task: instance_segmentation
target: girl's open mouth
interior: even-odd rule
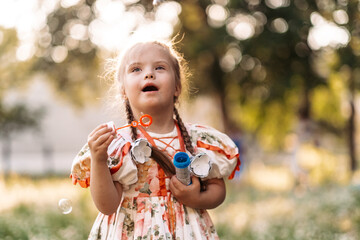
[[[147,86],[141,90],[143,91],[141,92],[149,92],[158,91],[158,88],[154,86]]]

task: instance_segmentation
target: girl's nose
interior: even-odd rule
[[[145,75],[145,79],[155,79],[155,75],[152,73],[148,73]]]

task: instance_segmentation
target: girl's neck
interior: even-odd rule
[[[149,114],[152,118],[152,124],[148,127],[145,129],[150,132],[162,134],[171,132],[174,128],[175,127],[175,123],[173,117],[173,111],[161,111],[159,112],[148,112],[145,114]],[[141,118],[140,117],[144,114],[134,112],[134,115],[137,120]]]

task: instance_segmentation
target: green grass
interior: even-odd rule
[[[228,193],[226,201],[219,207],[210,211],[219,235],[221,239],[226,240],[238,239],[247,240],[306,240],[310,239],[323,240],[330,240],[334,239],[347,240],[360,239],[360,186],[342,186],[332,185],[306,190],[300,193],[288,192],[267,192],[248,187],[245,183],[233,182],[228,184]],[[76,187],[77,196],[73,198],[73,211],[69,214],[62,214],[52,200],[40,204],[25,201],[0,212],[0,239],[7,240],[48,239],[56,240],[65,239],[86,239],[96,215],[96,210],[91,202],[90,192]],[[42,183],[52,181],[55,185],[71,180],[63,178],[49,179],[40,179],[33,180],[22,180],[22,185],[30,185],[36,188],[44,188],[45,193],[48,187]],[[9,181],[6,185],[7,192],[0,192],[0,204],[6,198],[6,194],[14,194],[10,191],[15,185]],[[57,191],[56,187],[53,191]]]
[[[216,226],[221,239],[270,240],[306,240],[311,239],[322,240],[343,239],[351,240],[360,239],[360,187],[350,186],[328,186],[305,191],[301,195],[290,192],[283,193],[265,192],[260,192],[244,187],[241,191],[237,185],[232,185],[229,190],[231,197],[221,206],[215,210],[215,216],[228,212],[226,208],[234,208],[234,204],[240,204],[246,209],[241,209],[236,212],[247,219],[244,224],[237,228],[232,227],[231,221],[238,218],[234,217],[228,221],[218,222]]]
[[[40,206],[37,204],[21,204],[9,210],[2,212],[0,216],[0,239],[7,240],[11,240],[50,239],[54,240],[71,239],[87,239],[94,217],[87,208],[88,204],[86,198],[81,198],[73,205],[73,211],[69,214],[63,214],[55,205],[48,205]]]

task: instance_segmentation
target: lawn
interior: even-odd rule
[[[307,188],[300,191],[267,191],[248,186],[243,180],[227,182],[227,198],[223,204],[210,212],[221,239],[263,240],[285,240],[330,239],[350,240],[360,239],[360,187],[356,185],[346,186],[333,184],[314,188]],[[63,239],[86,239],[97,212],[93,204],[88,190],[72,185],[70,179],[63,177],[42,177],[34,178],[13,176],[0,179],[0,238],[5,240],[46,239],[58,240]],[[68,214],[63,214],[58,207],[58,201],[63,198],[71,200],[73,210]]]

